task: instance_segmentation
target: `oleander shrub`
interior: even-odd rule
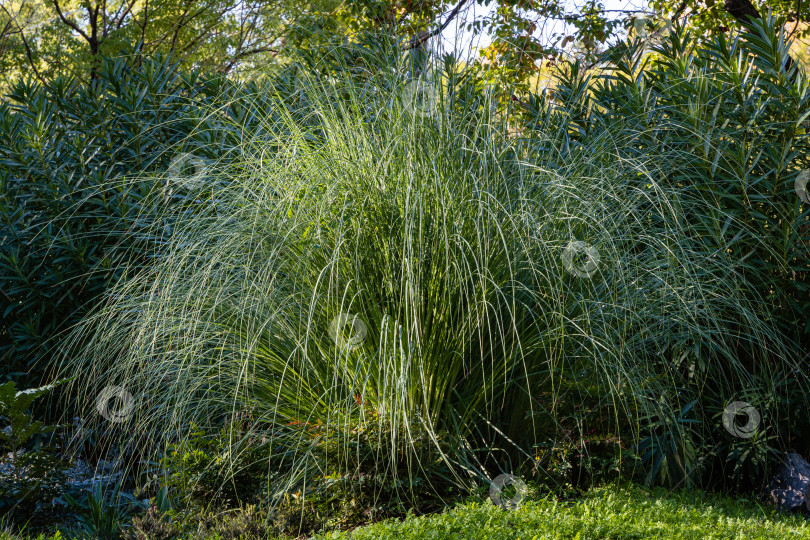
[[[155,232],[150,224],[167,216],[161,208],[188,204],[185,192],[167,183],[166,175],[143,178],[141,182],[127,182],[127,176],[166,172],[178,155],[191,154],[201,160],[216,161],[237,145],[241,136],[235,126],[255,122],[251,112],[235,106],[212,113],[213,104],[231,92],[233,87],[224,77],[181,73],[171,59],[157,57],[136,65],[126,56],[102,61],[97,78],[89,83],[60,78],[44,86],[37,82],[19,82],[0,103],[0,380],[13,379],[26,384],[39,384],[60,343],[60,335],[80,320],[114,282],[133,273],[154,257],[170,226],[150,238],[144,231]],[[193,174],[187,168],[178,167],[178,174]]]
[[[601,157],[640,164],[635,186],[652,196],[661,192],[682,225],[676,238],[667,239],[689,248],[690,255],[721,262],[726,275],[714,275],[749,299],[759,318],[773,327],[787,340],[784,358],[772,350],[772,339],[750,340],[754,327],[725,310],[700,313],[709,302],[718,305],[712,296],[698,291],[691,301],[695,315],[724,326],[723,346],[690,334],[672,320],[662,319],[651,331],[650,353],[657,349],[662,360],[676,364],[681,375],[666,394],[655,397],[673,404],[641,419],[647,431],[643,448],[651,467],[649,475],[663,481],[729,481],[762,487],[781,450],[790,445],[806,455],[810,451],[809,426],[804,411],[808,396],[805,381],[810,353],[810,200],[800,181],[810,166],[806,128],[810,107],[807,75],[788,56],[789,46],[777,20],[765,19],[745,33],[727,37],[723,34],[699,47],[688,33],[674,32],[649,54],[629,44],[612,51],[604,71],[592,77],[573,66],[558,79],[553,101],[541,98],[531,103],[529,129],[547,129],[548,124],[568,126],[562,159],[592,151],[595,140],[611,140],[612,150]],[[731,437],[718,419],[727,404],[736,400],[752,404],[761,416],[761,427],[753,437]],[[652,214],[635,225],[640,236],[659,229],[658,217]]]
[[[617,157],[630,160],[653,155],[659,158],[650,172],[665,188],[686,186],[695,192],[695,196],[717,208],[717,213],[684,215],[684,219],[700,220],[695,247],[727,257],[758,296],[768,302],[776,320],[807,351],[810,335],[810,286],[808,282],[810,243],[810,199],[795,181],[809,167],[807,121],[810,105],[807,76],[797,63],[789,63],[789,46],[777,20],[757,21],[751,31],[729,37],[722,35],[698,48],[690,33],[673,33],[649,54],[640,48],[622,47],[612,51],[606,73],[591,79],[576,68],[560,79],[556,95],[562,104],[553,108],[571,123],[571,148],[586,148],[592,139],[608,134],[614,139]]]

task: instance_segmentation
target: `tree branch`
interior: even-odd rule
[[[688,4],[688,0],[683,0],[683,1],[677,9],[676,9],[671,18],[673,20],[678,19],[681,14],[686,8]]]
[[[275,48],[267,46],[262,47],[257,47],[248,50],[242,51],[235,55],[221,70],[226,73],[230,71],[238,61],[248,56],[259,54],[265,52],[269,52],[273,53],[277,55],[279,51]]]
[[[4,11],[9,18],[9,21],[6,26],[4,33],[12,21],[17,28],[26,52],[27,59],[37,79],[43,84],[45,84],[44,80],[35,64],[32,52],[23,30],[16,18],[0,3],[0,8]]]
[[[63,13],[59,5],[59,0],[51,0],[54,6],[60,19],[61,19],[63,23],[67,25],[78,33],[86,40],[90,43],[90,37],[75,23],[67,18]]]
[[[191,2],[186,2],[185,8],[177,22],[171,42],[170,53],[174,52],[179,35],[180,31],[185,24],[185,18],[191,9]]]
[[[135,5],[136,0],[132,0],[132,2],[124,2],[125,7],[124,11],[119,15],[121,16],[116,15],[114,19],[116,29],[120,29],[127,15],[131,13]]]
[[[801,22],[801,16],[802,0],[797,0],[796,21],[793,30],[787,39],[791,39],[798,29],[799,25]]]
[[[461,0],[450,13],[444,23],[430,32],[423,32],[413,37],[409,43],[405,47],[405,51],[419,47],[429,39],[442,32],[457,15],[463,6],[468,0]]]

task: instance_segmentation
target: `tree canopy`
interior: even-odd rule
[[[115,56],[126,50],[135,55],[169,54],[189,66],[224,72],[247,71],[289,58],[293,50],[308,49],[335,40],[346,40],[368,31],[385,32],[401,39],[405,48],[419,48],[475,4],[489,8],[488,14],[465,20],[466,29],[474,35],[486,34],[493,39],[480,54],[489,66],[495,66],[514,80],[526,80],[545,62],[552,64],[562,58],[576,57],[591,61],[618,39],[629,33],[645,33],[651,28],[660,29],[676,19],[702,37],[726,31],[766,12],[784,20],[791,35],[803,39],[809,32],[803,21],[810,19],[810,2],[752,3],[748,0],[650,0],[648,8],[640,13],[633,9],[607,9],[601,0],[587,0],[573,3],[561,0],[336,0],[133,0],[1,0],[0,5],[0,84],[6,87],[22,77],[33,76],[43,81],[67,74],[91,79],[100,56]]]

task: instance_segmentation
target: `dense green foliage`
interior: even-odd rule
[[[700,219],[693,234],[695,247],[720,255],[766,301],[789,335],[806,346],[810,345],[810,211],[794,187],[796,177],[810,166],[806,119],[810,114],[808,79],[796,64],[785,70],[789,45],[782,34],[768,30],[777,24],[773,20],[729,41],[724,35],[697,48],[692,33],[673,34],[654,50],[655,60],[636,49],[619,48],[609,55],[608,76],[589,77],[574,68],[555,91],[563,106],[556,108],[571,124],[571,146],[584,149],[609,135],[620,159],[630,161],[656,155],[655,168],[645,171],[665,190],[687,188],[694,197],[719,208],[713,215],[683,215],[685,221]]]
[[[229,134],[215,128],[224,123],[208,117],[206,105],[222,94],[224,79],[181,76],[174,64],[159,58],[136,67],[124,59],[103,61],[97,79],[87,86],[76,79],[60,79],[47,87],[36,83],[17,85],[0,106],[0,249],[0,379],[15,378],[27,384],[39,384],[42,371],[47,367],[58,333],[75,324],[109,284],[125,273],[126,267],[148,261],[159,238],[145,239],[142,232],[157,214],[156,199],[147,195],[156,191],[173,203],[179,199],[177,191],[148,182],[137,184],[123,182],[123,176],[166,167],[176,153],[192,150],[202,158],[215,160],[226,148]]]
[[[23,391],[17,391],[14,381],[0,385],[0,421],[3,425],[0,435],[0,453],[9,458],[3,462],[9,467],[9,471],[0,478],[0,510],[7,515],[13,513],[30,513],[38,500],[48,494],[58,493],[61,476],[67,465],[50,447],[53,433],[59,428],[55,425],[47,425],[31,417],[30,408],[34,401],[51,391],[54,385]]]
[[[739,28],[739,22],[728,12],[725,1],[721,2],[713,0],[651,0],[650,7],[666,16],[682,17],[684,21],[688,22],[690,28],[697,36],[712,39],[716,38],[720,35],[728,32],[730,28]],[[762,16],[770,15],[788,22],[787,27],[793,37],[800,38],[806,38],[810,29],[806,23],[810,18],[810,6],[801,2],[790,0],[780,0],[772,2],[750,2],[750,6]],[[736,5],[745,5],[747,2],[732,2]]]
[[[360,42],[364,33],[384,33],[416,48],[443,46],[427,39],[450,27],[457,32],[444,31],[445,38],[465,30],[487,46],[474,52],[487,59],[490,75],[509,86],[510,92],[522,93],[532,75],[563,58],[593,59],[628,32],[654,42],[676,18],[702,37],[712,38],[740,25],[722,1],[654,0],[648,6],[610,5],[600,0],[589,0],[579,3],[551,0],[536,3],[519,0],[398,0],[350,1],[320,0],[304,3],[291,0],[189,0],[180,4],[170,0],[89,1],[65,0],[7,0],[0,8],[0,88],[6,88],[22,79],[35,78],[43,83],[68,75],[84,79],[94,79],[103,56],[115,55],[122,46],[133,46],[131,59],[137,63],[156,54],[171,54],[187,68],[251,76],[258,69],[283,66],[303,50],[310,50],[327,43]],[[784,20],[796,37],[806,37],[810,6],[793,0],[763,4],[737,0],[731,4],[746,6],[750,12],[770,13]],[[476,45],[458,42],[451,46],[463,50]]]
[[[158,186],[152,177],[136,183],[125,179],[153,171],[166,172],[179,157],[192,154],[206,167],[239,148],[246,129],[253,136],[262,133],[265,115],[272,113],[259,94],[269,88],[262,83],[250,83],[239,87],[221,76],[184,75],[178,64],[162,57],[135,63],[126,58],[101,59],[97,78],[89,84],[75,78],[60,78],[52,84],[19,83],[0,105],[0,322],[0,380],[14,379],[26,386],[41,383],[63,331],[75,325],[111,283],[152,259],[171,231],[169,224],[149,237],[154,219],[167,219],[165,207],[183,208],[190,203],[182,180],[164,177]],[[273,87],[291,103],[305,99],[294,67],[275,77]],[[186,162],[173,176],[195,176],[195,162]],[[313,52],[313,60],[325,65],[324,56]],[[238,90],[246,101],[233,98]]]
[[[67,0],[8,0],[0,6],[0,89],[22,80],[35,79],[42,83],[50,83],[62,75],[87,80],[97,77],[103,57],[118,55],[121,47],[131,47],[127,54],[132,62],[139,62],[157,55],[170,55],[182,64],[185,71],[198,70],[223,73],[250,73],[256,69],[288,62],[299,49],[310,49],[322,44],[346,39],[364,31],[388,32],[404,40],[431,24],[448,4],[443,0],[428,0],[419,2],[379,0],[374,2],[321,0],[306,2],[291,0],[191,0],[180,3],[170,0],[85,1]]]
[[[534,102],[530,114],[545,131],[549,122],[568,125],[567,153],[571,155],[593,154],[596,140],[611,145],[610,158],[638,168],[638,186],[651,197],[663,192],[679,224],[677,236],[666,239],[674,248],[686,247],[688,255],[673,249],[673,258],[650,276],[659,281],[663,269],[698,254],[722,265],[723,271],[712,276],[756,302],[750,306],[789,340],[783,363],[776,361],[772,345],[757,341],[756,328],[737,313],[720,308],[720,300],[704,289],[688,291],[692,309],[688,320],[675,320],[669,312],[654,325],[636,327],[629,342],[645,336],[644,349],[657,352],[661,373],[675,366],[674,390],[657,398],[678,400],[668,419],[646,420],[653,429],[645,446],[654,466],[651,475],[678,481],[684,474],[666,468],[685,469],[692,480],[704,474],[764,479],[774,438],[786,441],[804,453],[809,449],[807,416],[798,404],[807,402],[805,379],[810,347],[810,208],[796,186],[796,179],[809,167],[806,128],[810,107],[807,76],[795,66],[786,72],[787,45],[771,21],[729,41],[723,36],[698,48],[690,34],[674,34],[649,56],[634,48],[614,50],[606,74],[589,78],[574,67],[555,90],[556,102]],[[721,430],[718,437],[707,420],[719,414],[721,405],[737,399],[753,403],[768,422],[757,438],[730,441]],[[706,324],[722,326],[722,346],[694,335],[695,329]],[[640,238],[661,228],[656,215],[629,225]],[[679,421],[681,407],[701,424],[689,426],[686,415]],[[704,267],[696,269],[695,284],[708,277]],[[667,278],[657,286],[665,290],[677,285]]]

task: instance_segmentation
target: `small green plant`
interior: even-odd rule
[[[638,443],[638,450],[643,461],[649,465],[646,484],[658,483],[670,486],[678,485],[685,481],[687,487],[691,487],[696,472],[698,457],[694,430],[690,428],[700,421],[687,417],[697,401],[692,401],[673,413],[667,403],[662,399],[652,406],[655,412],[642,419],[646,436]]]
[[[130,528],[126,531],[125,536],[128,540],[167,540],[176,536],[178,532],[172,519],[176,514],[172,506],[167,486],[161,486],[157,491],[154,499],[145,513],[133,519]]]
[[[51,436],[60,426],[47,424],[33,418],[30,409],[34,402],[64,381],[60,381],[40,388],[18,391],[14,382],[10,381],[0,386],[0,465],[7,468],[8,473],[0,473],[0,511],[26,513],[35,502],[47,496],[58,495],[64,471],[70,464],[60,456],[56,447],[50,445]]]
[[[179,537],[184,539],[188,538],[218,540],[253,540],[280,539],[274,532],[272,527],[267,522],[267,510],[255,505],[244,505],[225,510],[192,508],[179,513],[176,517],[175,534]],[[148,540],[159,540],[173,536],[148,536]],[[169,534],[168,529],[164,531]]]
[[[268,469],[269,449],[260,439],[243,437],[239,422],[233,422],[214,434],[209,434],[194,425],[182,441],[168,446],[160,463],[166,474],[167,489],[182,495],[182,502],[207,507],[211,505],[229,507],[257,501],[260,497]]]
[[[131,526],[125,533],[124,537],[129,540],[168,540],[175,537],[179,534],[169,518],[155,507],[150,507],[144,514],[133,519]]]
[[[351,528],[359,524],[394,517],[402,517],[409,512],[421,513],[434,511],[463,494],[448,479],[451,474],[448,466],[440,457],[450,453],[449,439],[446,433],[432,433],[413,426],[410,435],[410,449],[419,461],[420,467],[408,467],[407,463],[392,464],[378,459],[378,455],[393,444],[392,433],[399,431],[357,396],[357,405],[364,410],[364,418],[344,431],[318,426],[312,431],[318,442],[314,452],[325,473],[316,477],[307,490],[300,493],[300,497],[287,496],[276,521],[277,525],[287,520],[287,526],[279,526],[280,531],[297,534],[314,532],[319,527],[312,526],[308,531],[295,528],[295,516],[309,507],[311,516],[320,516],[322,526],[329,528]]]
[[[139,502],[131,495],[122,491],[123,478],[116,483],[110,494],[105,496],[102,482],[96,482],[92,489],[88,490],[84,502],[65,492],[64,497],[70,508],[74,510],[79,528],[82,532],[102,540],[115,540],[121,537],[128,524],[129,517],[140,507]]]

